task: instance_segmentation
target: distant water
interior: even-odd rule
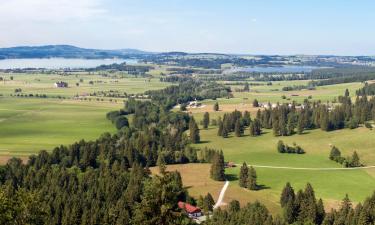
[[[320,68],[319,67],[307,66],[280,66],[274,67],[270,66],[266,67],[254,66],[256,67],[243,67],[231,69],[228,71],[226,72],[252,72],[271,73],[278,73],[276,72],[283,73],[291,73],[306,72],[310,72],[314,69]]]
[[[115,63],[121,63],[125,62],[128,64],[136,64],[138,60],[132,59],[79,59],[57,58],[49,58],[47,59],[10,59],[0,60],[0,69],[36,68],[55,69],[64,69],[71,68],[69,69],[86,68],[91,68],[96,67],[102,65],[107,65]]]

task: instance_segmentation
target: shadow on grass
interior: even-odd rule
[[[271,187],[264,185],[258,185],[257,190],[257,191],[271,189]]]
[[[233,174],[227,174],[226,177],[227,180],[231,182],[233,181],[237,181],[238,180],[238,176]]]
[[[212,141],[205,140],[204,141],[200,141],[199,144],[206,144],[211,142]]]

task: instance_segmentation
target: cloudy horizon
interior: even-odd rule
[[[238,0],[230,2],[222,0],[208,0],[203,2],[196,0],[187,1],[179,0],[168,1],[134,0],[117,1],[113,0],[32,0],[8,0],[0,2],[0,29],[4,31],[0,37],[0,47],[47,45],[54,44],[66,44],[85,48],[108,49],[122,49],[129,48],[155,52],[179,51],[190,52],[204,52],[250,54],[268,54],[291,55],[297,54],[316,55],[375,55],[375,43],[372,39],[375,35],[375,30],[371,28],[375,19],[375,15],[371,12],[375,5],[372,1],[361,1],[361,5],[351,0],[345,2],[336,0],[328,1],[319,0],[312,2],[303,2],[290,0],[284,1],[270,1],[266,2]]]

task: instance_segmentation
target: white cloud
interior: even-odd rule
[[[102,0],[0,0],[0,22],[14,23],[17,22],[27,23],[34,22],[63,22],[67,20],[74,19],[86,20],[92,17],[106,12],[101,6]]]

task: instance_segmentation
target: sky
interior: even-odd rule
[[[173,51],[257,54],[314,54],[355,55],[375,55],[375,1],[371,0],[0,0],[0,47],[28,45],[68,44],[86,48],[113,49],[131,48],[159,52]]]

